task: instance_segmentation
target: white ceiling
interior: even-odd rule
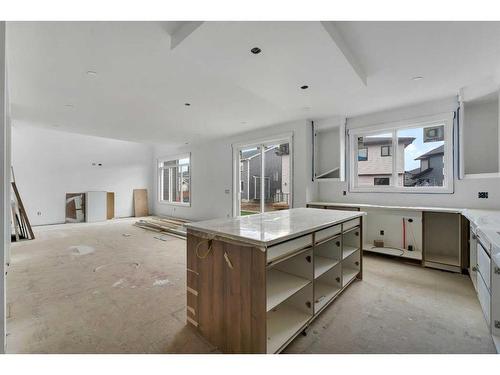
[[[500,22],[336,22],[335,26],[348,49],[367,75],[367,86],[362,82],[338,42],[334,41],[319,22],[205,22],[184,35],[172,50],[169,39],[186,25],[182,22],[8,22],[8,74],[12,118],[16,121],[81,133],[128,140],[177,144],[224,136],[295,119],[317,119],[335,115],[350,116],[453,95],[462,87],[497,74],[500,64]],[[254,55],[248,51],[256,45],[262,49],[262,54]],[[423,80],[413,81],[413,76],[424,76]],[[299,89],[303,84],[310,85],[308,90]],[[98,72],[93,78],[87,71]]]

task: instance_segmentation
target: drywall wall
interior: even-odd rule
[[[182,207],[158,202],[157,162],[154,163],[155,186],[153,197],[155,214],[168,215],[195,220],[228,217],[232,216],[233,173],[232,168],[232,143],[251,142],[256,139],[261,140],[267,137],[272,138],[277,135],[282,135],[293,132],[293,207],[305,207],[306,202],[315,199],[316,195],[315,186],[312,182],[312,128],[310,122],[302,120],[277,125],[230,137],[210,142],[174,148],[170,148],[159,145],[155,147],[155,160],[172,155],[189,152],[191,153],[191,207]]]
[[[461,180],[457,179],[457,171],[455,171],[454,194],[404,193],[354,193],[348,192],[348,182],[326,181],[318,182],[318,200],[325,201],[348,203],[365,203],[385,205],[426,206],[483,208],[487,209],[500,209],[500,179],[496,178]],[[458,105],[456,97],[452,97],[382,112],[364,115],[347,119],[347,129],[363,127],[389,122],[393,122],[441,113],[455,111]],[[486,191],[490,193],[488,199],[478,199],[478,191]]]
[[[131,142],[69,133],[23,124],[14,120],[12,130],[12,163],[18,187],[29,217],[33,225],[61,223],[65,221],[65,194],[92,191],[115,191],[115,217],[124,217],[133,216],[133,189],[146,188],[151,192],[152,180],[151,162],[153,153],[153,146]]]
[[[475,100],[463,103],[464,107],[463,135],[464,139],[464,170],[465,174],[487,173],[495,173],[499,172],[499,94],[496,92],[485,97]]]
[[[8,100],[6,87],[5,40],[5,22],[0,22],[0,144],[2,152],[0,154],[0,174],[2,183],[0,185],[0,274],[0,354],[5,352],[6,341],[5,337],[6,331],[6,277],[6,254],[8,254],[10,243],[10,226],[7,214],[10,200],[9,189],[10,182],[9,161],[10,153],[9,128],[10,124],[7,117]]]

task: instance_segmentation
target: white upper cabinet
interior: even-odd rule
[[[344,169],[345,163],[345,119],[341,118],[326,119],[328,120],[315,121],[313,126],[314,136],[314,179],[319,181],[324,180],[330,180],[345,181],[345,175]]]
[[[500,177],[500,158],[499,105],[499,94],[498,85],[493,82],[462,89],[460,95],[460,121],[459,126],[460,164],[460,178],[477,178]]]

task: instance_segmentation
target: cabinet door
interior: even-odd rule
[[[481,306],[482,309],[489,329],[490,329],[490,318],[491,298],[490,293],[483,280],[482,277],[478,277],[477,283],[478,285],[478,295]]]
[[[478,240],[477,251],[477,261],[478,271],[489,291],[490,290],[490,286],[491,264],[491,260],[489,255]]]
[[[500,266],[493,261],[496,258],[493,258],[492,261],[491,287],[491,309],[492,331],[493,335],[500,337]]]
[[[470,254],[470,263],[469,274],[475,289],[476,289],[477,292],[477,239],[475,234],[471,228],[470,233],[470,240],[469,244]]]

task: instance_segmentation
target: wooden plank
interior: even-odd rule
[[[15,208],[12,204],[11,208],[12,218],[12,223],[14,224],[15,234],[16,241],[18,241],[20,240],[19,235],[20,229],[18,225]]]
[[[30,223],[26,212],[23,204],[18,190],[15,182],[12,182],[11,184],[15,194],[20,213],[23,218],[25,222],[31,239],[34,239],[35,237]]]
[[[107,219],[109,220],[114,218],[115,216],[115,193],[113,192],[107,192]]]
[[[135,217],[138,217],[149,216],[148,199],[147,189],[134,189],[133,191],[134,207],[134,211]]]

